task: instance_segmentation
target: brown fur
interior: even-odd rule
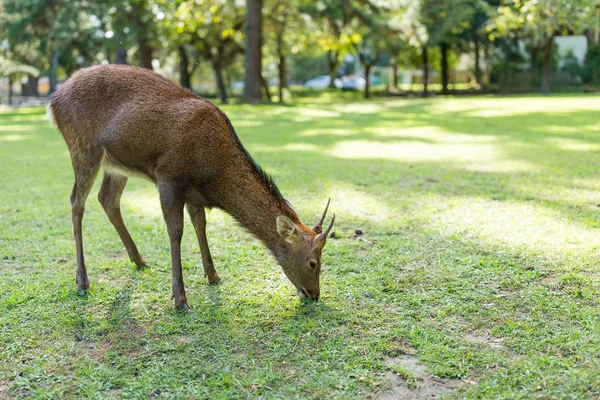
[[[171,244],[173,274],[172,289],[177,308],[188,307],[181,270],[180,243],[183,230],[183,207],[187,207],[200,244],[205,273],[211,284],[220,280],[214,268],[205,233],[205,207],[218,207],[229,213],[269,248],[301,295],[318,299],[321,251],[326,239],[304,225],[282,196],[272,180],[254,161],[242,145],[227,117],[214,105],[149,70],[126,66],[106,65],[83,69],[74,74],[56,93],[48,107],[49,118],[62,134],[69,150],[75,175],[75,182],[71,196],[73,223],[77,254],[77,282],[80,290],[87,290],[89,286],[84,260],[81,227],[86,199],[100,167],[104,169],[103,183],[98,197],[110,220],[117,230],[133,262],[142,268],[145,264],[127,230],[120,214],[119,200],[127,182],[127,176],[141,176],[157,185]]]

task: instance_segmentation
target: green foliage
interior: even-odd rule
[[[597,26],[598,21],[593,10],[600,4],[599,0],[575,0],[571,1],[555,0],[509,0],[506,5],[500,8],[498,14],[490,28],[494,28],[500,35],[516,35],[530,39],[533,46],[542,47],[548,39],[558,35],[571,34],[581,34],[586,28]]]
[[[474,12],[472,1],[466,0],[421,0],[420,5],[420,22],[427,28],[427,45],[432,46],[438,44],[444,41],[450,42],[453,36],[457,36],[467,29],[472,16]]]
[[[561,70],[569,73],[573,82],[577,82],[581,80],[582,69],[577,58],[572,51],[570,51],[560,60],[562,64]]]
[[[99,48],[101,36],[97,34],[101,23],[95,15],[99,15],[99,9],[95,3],[82,0],[57,0],[49,3],[44,0],[2,0],[0,7],[0,31],[4,31],[6,36],[0,34],[0,39],[6,40],[10,46],[9,57],[19,63],[28,64],[42,70],[49,70],[51,53],[59,52],[67,54],[71,57],[63,59],[63,64],[68,66],[69,62],[83,65],[93,63],[95,56],[95,51]]]
[[[0,77],[6,77],[13,74],[27,74],[35,77],[39,76],[39,70],[34,67],[28,65],[18,64],[13,61],[4,59],[4,57],[0,56]]]
[[[582,70],[583,81],[586,83],[600,83],[600,43],[589,46]]]
[[[325,59],[326,71],[335,76],[346,54],[362,57],[363,64],[375,61],[403,68],[422,68],[419,56],[425,45],[432,50],[440,44],[449,49],[450,59],[456,59],[463,53],[477,54],[490,59],[480,65],[512,64],[509,52],[504,60],[497,60],[499,51],[508,48],[502,40],[524,41],[530,48],[540,49],[539,60],[543,59],[542,49],[548,48],[550,39],[557,35],[587,33],[593,45],[594,31],[599,25],[600,0],[443,0],[364,0],[358,1],[336,0],[265,0],[263,22],[263,68],[267,79],[277,76],[281,60],[288,62],[287,71],[294,71],[305,60]],[[218,80],[236,80],[244,70],[242,59],[245,43],[246,3],[237,0],[18,0],[0,0],[0,43],[8,43],[9,48],[2,51],[2,56],[16,65],[29,65],[45,75],[50,71],[52,56],[57,60],[64,77],[70,75],[75,69],[101,62],[123,62],[150,67],[153,59],[159,60],[163,71],[171,73],[177,71],[200,75],[197,67],[203,63],[214,70]],[[298,78],[309,78],[324,72],[319,64],[314,64],[294,75]],[[581,72],[587,82],[593,81],[594,67],[590,65]],[[435,60],[429,60],[428,65],[439,65]]]

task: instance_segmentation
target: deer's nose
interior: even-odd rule
[[[320,293],[320,292],[318,289],[316,292],[312,292],[307,290],[305,292],[307,293],[308,297],[312,300],[318,301]]]
[[[320,292],[318,289],[316,292],[312,292],[306,289],[302,289],[302,288],[298,290],[298,293],[301,298],[308,298],[312,300],[318,301],[320,293]]]

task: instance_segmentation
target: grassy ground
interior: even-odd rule
[[[205,282],[193,230],[188,222],[183,245],[184,276],[193,313],[177,314],[170,299],[170,260],[167,237],[154,186],[132,178],[123,198],[124,217],[150,269],[139,273],[129,261],[116,233],[95,198],[98,182],[87,204],[83,235],[92,290],[86,298],[77,296],[69,198],[73,178],[68,153],[59,133],[50,129],[40,108],[0,113],[0,397],[94,398],[355,398],[434,394],[455,398],[597,398],[600,394],[600,172],[600,97],[585,96],[378,100],[365,103],[303,98],[296,106],[229,106],[224,108],[250,152],[271,173],[306,224],[316,221],[328,196],[337,217],[336,238],[325,247],[320,303],[305,305],[264,248],[218,209],[209,213],[208,237],[223,285],[210,288]]]

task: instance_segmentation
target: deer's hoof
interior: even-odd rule
[[[141,256],[139,260],[132,260],[136,265],[138,270],[144,270],[148,268],[148,264],[147,263]]]
[[[178,311],[183,312],[187,312],[191,311],[191,307],[186,303],[188,302],[182,302],[184,303],[177,305],[177,303],[175,307]]]
[[[216,273],[214,277],[208,277],[208,281],[210,285],[216,285],[222,283],[222,281],[218,275]]]
[[[86,295],[88,290],[90,289],[89,281],[88,281],[87,277],[83,278],[76,277],[76,281],[78,289],[78,294],[81,296]]]

